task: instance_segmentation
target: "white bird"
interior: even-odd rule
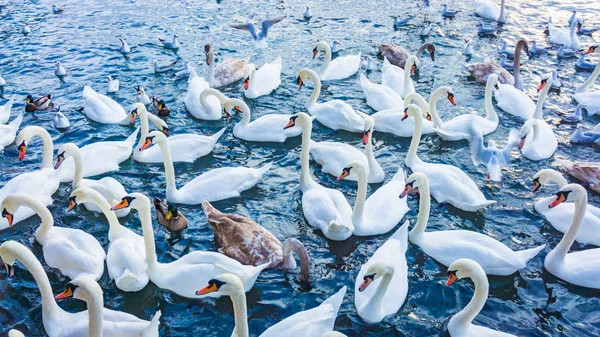
[[[159,38],[159,40],[165,48],[174,50],[179,49],[180,45],[177,34],[175,34],[174,33],[172,42],[166,41],[165,39]]]
[[[107,89],[107,93],[113,93],[118,91],[119,89],[120,82],[118,79],[114,78],[110,75],[108,77]]]
[[[176,60],[168,64],[164,65],[158,64],[160,63],[156,60],[153,61],[154,74],[155,73],[163,73],[168,71],[172,69],[179,60],[180,59],[176,59]]]
[[[0,87],[2,87],[6,85],[6,81],[1,75],[0,73]]]
[[[64,11],[65,7],[64,5],[59,7],[60,6],[58,6],[54,4],[52,6],[52,10],[54,14],[62,13]]]
[[[27,34],[31,33],[31,29],[29,25],[27,24],[29,23],[25,23],[22,27],[22,33],[25,35],[29,35]]]
[[[511,128],[507,142],[504,148],[500,149],[496,147],[495,141],[490,139],[486,148],[485,146],[481,132],[474,127],[472,127],[470,140],[471,156],[474,165],[486,165],[488,173],[487,178],[496,181],[501,181],[502,176],[501,169],[509,165],[511,158],[510,154],[512,149],[517,146],[520,140],[518,130]]]
[[[419,34],[421,37],[425,37],[430,35],[431,30],[433,26],[431,23],[424,23],[419,32]]]
[[[193,61],[191,60],[187,60],[184,68],[178,71],[175,75],[176,80],[183,79],[189,79],[189,78],[192,73],[192,71],[195,71],[193,67]]]
[[[56,112],[56,114],[54,118],[54,124],[57,129],[65,129],[69,127],[70,127],[70,122],[66,115],[60,111],[61,106],[59,106]]]
[[[139,102],[145,105],[148,105],[152,103],[152,102],[148,95],[145,93],[144,88],[138,85],[136,89],[135,87],[136,93],[136,102]]]
[[[371,57],[366,57],[361,63],[361,67],[367,72],[371,72],[375,70],[376,68],[376,67]]]
[[[63,65],[58,61],[55,64],[55,75],[59,77],[67,75],[67,71]]]
[[[472,43],[467,39],[465,39],[465,45],[463,48],[463,55],[467,56],[471,56],[474,54],[473,47]]]
[[[13,143],[15,139],[18,130],[22,122],[23,118],[23,114],[20,114],[8,124],[4,125],[5,124],[0,124],[0,152],[2,152],[6,146]]]
[[[338,41],[334,40],[330,49],[331,51],[331,53],[337,53],[339,52],[339,48],[341,44]]]
[[[253,38],[255,42],[257,47],[262,48],[267,48],[267,41],[266,43],[268,32],[271,26],[279,22],[285,18],[282,15],[281,17],[277,17],[269,19],[262,21],[261,28],[262,30],[259,32],[256,31],[256,26],[252,23],[248,23],[232,25],[232,27],[237,29],[249,31]]]
[[[119,49],[122,54],[127,54],[131,52],[131,49],[126,40],[126,38],[119,38],[119,39],[121,43],[120,49]]]
[[[313,14],[310,8],[308,7],[306,7],[306,9],[304,13],[303,12],[303,17],[308,20],[312,18]]]

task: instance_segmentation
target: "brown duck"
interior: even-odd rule
[[[306,285],[310,284],[309,265],[309,257],[302,243],[294,238],[288,238],[282,244],[275,236],[262,226],[250,219],[236,214],[225,214],[216,209],[208,202],[204,200],[202,207],[215,236],[215,242],[219,248],[219,252],[245,265],[258,266],[265,263],[270,263],[266,269],[271,269],[277,267],[284,269],[296,269],[296,262],[291,252],[296,252],[300,261],[301,273],[298,280]]]
[[[407,60],[411,54],[404,48],[391,43],[387,44],[377,44],[377,47],[382,58],[387,58],[390,63],[404,69]],[[420,59],[423,51],[426,50],[430,55],[432,61],[435,61],[435,46],[431,43],[423,43],[417,51],[415,55]]]
[[[53,107],[53,104],[51,100],[52,98],[52,94],[49,94],[45,96],[43,96],[35,100],[33,100],[33,96],[31,94],[27,96],[26,103],[25,111],[27,112],[44,111],[49,109]]]
[[[600,193],[600,162],[572,162],[561,160],[560,159],[560,163],[569,175],[574,177],[584,183],[583,185],[587,186],[595,192]]]
[[[188,221],[186,217],[178,210],[176,205],[171,203],[166,204],[160,199],[154,197],[153,202],[156,210],[157,218],[159,223],[171,231],[180,231],[188,227]]]

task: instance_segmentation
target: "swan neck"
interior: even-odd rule
[[[321,82],[320,78],[317,76],[311,76],[311,77],[313,81],[313,87],[314,85],[313,91],[306,103],[307,107],[313,106],[317,104],[317,100],[320,94],[322,85]]]
[[[367,170],[360,168],[357,173],[358,181],[357,194],[355,203],[352,215],[352,221],[355,227],[356,228],[363,225],[363,220],[365,204],[366,200],[367,184]]]
[[[381,277],[381,281],[375,293],[370,301],[370,307],[381,307],[384,298],[393,276],[394,271],[393,269],[386,273]]]
[[[109,227],[108,237],[111,242],[119,237],[124,227],[119,222],[115,212],[111,210],[111,207],[107,200],[98,196],[94,195],[92,201],[102,212],[108,221]]]
[[[498,21],[498,22],[503,23],[506,21],[505,15],[506,17],[505,10],[505,0],[502,0],[501,3],[501,7],[499,16]]]
[[[553,251],[554,257],[564,258],[573,244],[581,227],[585,214],[587,210],[587,194],[583,198],[574,202],[575,207],[575,211],[569,228],[559,243]]]
[[[104,305],[103,301],[102,292],[98,293],[91,294],[92,297],[87,303],[89,319],[89,337],[103,337],[103,305]]]
[[[53,153],[54,151],[53,146],[53,142],[48,132],[44,130],[43,131],[36,134],[41,138],[43,146],[42,166],[40,167],[45,168],[53,168],[53,163],[52,165],[53,157]]]
[[[249,332],[247,318],[247,309],[246,298],[242,288],[234,294],[230,295],[234,310],[234,317],[235,321],[234,334],[237,337],[249,337]]]
[[[487,83],[486,86],[484,102],[486,114],[486,119],[492,121],[497,122],[498,120],[498,116],[495,110],[492,102],[493,90],[493,84],[491,83]]]
[[[141,136],[137,145],[136,150],[138,152],[140,152],[139,148],[142,146],[149,132],[149,122],[147,112],[143,111],[145,112],[139,112],[140,121],[141,127]]]
[[[565,179],[563,175],[562,176],[559,172],[552,170],[551,169],[549,176],[549,180],[554,182],[558,185],[559,189],[563,188],[564,186],[568,184],[567,180]]]
[[[486,276],[483,270],[474,270],[471,278],[474,283],[475,291],[471,300],[466,307],[453,317],[452,319],[457,321],[458,324],[464,327],[468,327],[483,308],[488,297],[489,289],[489,284]]]
[[[423,43],[418,49],[416,55],[417,58],[420,59],[422,54],[425,49],[427,45],[427,43]],[[406,66],[405,64],[405,73],[406,71]],[[411,69],[409,68],[408,68],[409,70]]]
[[[537,102],[536,103],[536,108],[533,117],[534,118],[542,120],[543,118],[543,106],[548,92],[551,86],[551,83],[547,83],[544,87],[540,93],[540,95]]]
[[[419,211],[416,225],[409,233],[410,240],[413,241],[424,233],[426,229],[429,220],[431,203],[429,181],[424,181],[420,184],[419,189],[420,196],[419,199]]]
[[[73,190],[77,189],[82,186],[83,178],[83,159],[81,153],[81,152],[78,147],[74,152],[73,150],[71,154],[69,155],[73,158],[74,164],[74,178],[72,184]]]
[[[434,124],[437,128],[441,128],[442,127],[444,122],[442,121],[437,113],[437,102],[442,95],[442,91],[435,91],[430,99],[429,104],[429,112],[432,117]]]
[[[166,141],[161,141],[157,143],[160,148],[162,154],[165,171],[165,175],[167,187],[166,192],[167,196],[172,195],[177,192],[177,189],[175,179],[175,173],[174,166],[169,146]]]
[[[414,118],[415,128],[411,141],[408,153],[405,160],[406,165],[410,167],[414,164],[419,160],[417,153],[418,148],[420,141],[422,133],[422,127],[423,121],[422,116],[416,116],[412,118]]]
[[[145,246],[146,254],[146,260],[149,269],[158,265],[157,257],[156,253],[155,244],[154,231],[152,225],[151,213],[150,209],[148,205],[144,204],[144,205],[138,208],[138,214],[142,226],[144,242]]]
[[[209,62],[210,62],[208,71],[207,76],[210,88],[214,87],[214,77],[215,61],[214,54],[211,52],[209,55]]]
[[[310,175],[309,166],[309,158],[310,146],[312,130],[312,123],[308,122],[303,125],[302,143],[301,154],[301,167],[300,184],[302,189],[309,186],[313,181]]]
[[[307,252],[305,248],[300,241],[294,238],[287,238],[283,243],[283,255],[284,257],[282,262],[281,267],[285,269],[290,269],[291,267],[286,264],[286,261],[292,261],[294,258],[291,252],[296,252],[297,255],[300,262],[301,275],[304,280],[309,281],[310,277],[310,259]]]
[[[249,123],[251,118],[251,112],[249,107],[246,103],[242,102],[244,104],[241,104],[242,114],[242,118],[241,123],[246,126],[250,124]]]
[[[324,44],[323,48],[324,54],[324,62],[318,73],[320,77],[324,76],[331,62],[332,56],[331,50],[328,44]]]
[[[517,88],[517,84],[520,80],[521,82],[520,75],[520,64],[521,52],[523,48],[523,43],[519,42],[516,47],[515,52],[513,68],[514,68],[514,85],[516,88],[521,90],[521,88]]]
[[[41,219],[41,223],[35,233],[36,238],[42,245],[49,233],[49,232],[53,227],[54,222],[53,217],[47,207],[40,202],[36,200],[31,197],[27,198],[29,199],[24,200],[23,205],[28,207],[32,209]]]
[[[600,74],[600,60],[599,60],[594,70],[588,79],[582,84],[578,87],[576,91],[579,92],[587,92],[589,89],[595,82],[597,78]]]

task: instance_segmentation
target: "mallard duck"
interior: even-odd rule
[[[26,102],[27,104],[32,103],[35,105],[38,110],[43,110],[52,107],[52,101],[51,101],[53,96],[52,94],[48,94],[39,98],[33,101],[33,97],[30,93],[27,97]]]
[[[153,201],[156,211],[157,219],[159,223],[171,231],[180,231],[188,227],[188,221],[186,217],[180,212],[175,204],[171,203],[165,204],[162,200],[158,198],[154,198]],[[172,215],[177,214],[174,216]]]
[[[203,201],[202,207],[214,234],[216,243],[219,248],[219,252],[238,261],[243,264],[257,266],[268,263],[267,269],[278,267],[285,269],[296,269],[296,262],[291,253],[296,252],[300,261],[301,273],[298,279],[304,284],[310,284],[309,265],[309,257],[302,243],[294,238],[288,238],[282,243],[270,232],[262,226],[251,219],[235,214],[225,214],[213,207],[208,201]]]
[[[157,115],[162,117],[166,117],[169,116],[170,112],[170,110],[166,105],[165,101],[161,99],[161,100],[158,101],[157,106]]]

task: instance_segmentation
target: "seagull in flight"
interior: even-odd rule
[[[501,181],[502,175],[501,168],[508,166],[511,160],[510,154],[512,149],[518,145],[519,141],[519,132],[515,129],[511,129],[509,135],[507,142],[504,148],[497,148],[494,140],[488,140],[488,147],[485,147],[482,134],[472,126],[471,131],[470,143],[471,157],[474,165],[486,165],[488,172],[488,179],[495,181]]]
[[[266,41],[268,32],[271,26],[279,22],[285,18],[282,16],[264,20],[261,25],[263,29],[258,33],[254,24],[249,22],[250,23],[238,24],[232,25],[232,27],[237,29],[249,31],[253,38],[256,43],[257,47],[262,48],[267,48],[267,43]]]

